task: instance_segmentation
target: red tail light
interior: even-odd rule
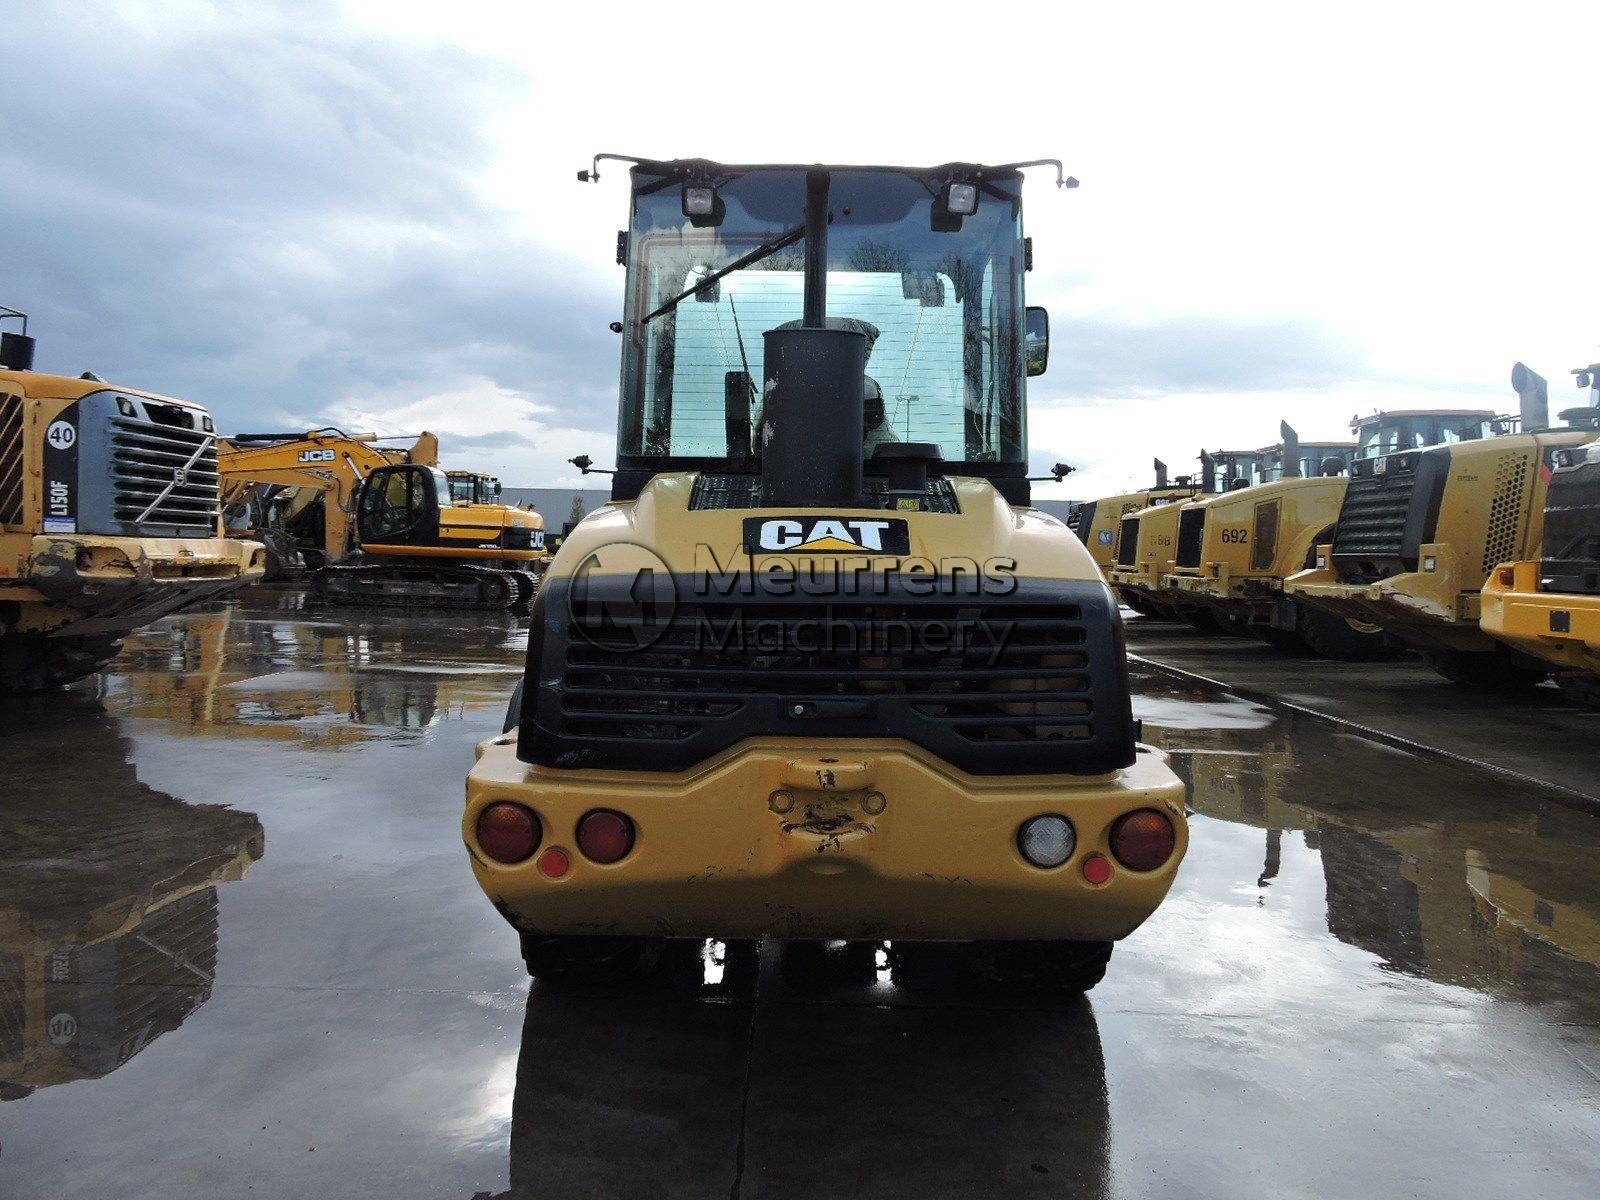
[[[490,804],[480,814],[476,823],[477,844],[487,856],[497,862],[509,864],[523,861],[530,858],[539,845],[542,833],[539,820],[533,812],[522,805],[503,801]]]
[[[1153,871],[1169,860],[1175,850],[1176,832],[1171,820],[1164,814],[1154,809],[1140,809],[1126,814],[1117,820],[1111,829],[1110,845],[1115,858],[1127,868],[1140,871]]]
[[[631,851],[635,838],[635,830],[632,821],[622,814],[608,810],[593,810],[583,816],[578,823],[576,837],[579,848],[586,857],[595,862],[605,864],[617,862]]]

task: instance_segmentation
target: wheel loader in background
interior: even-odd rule
[[[1600,436],[1600,408],[1589,406],[1564,412],[1565,428],[1549,428],[1546,382],[1519,362],[1511,378],[1521,401],[1520,431],[1362,459],[1354,464],[1331,542],[1318,547],[1314,566],[1287,578],[1284,591],[1292,599],[1341,617],[1374,624],[1420,653],[1439,672],[1455,682],[1499,690],[1532,686],[1550,675],[1550,665],[1492,637],[1480,627],[1483,588],[1498,565],[1536,559],[1543,536],[1548,482],[1558,454],[1587,445]]]
[[[1486,581],[1482,590],[1480,624],[1484,632],[1528,656],[1551,664],[1557,683],[1577,701],[1600,706],[1600,442],[1556,450],[1544,508],[1543,546],[1538,559],[1499,564]],[[1577,372],[1580,385],[1592,389],[1593,409],[1564,415],[1587,418],[1590,412],[1600,412],[1600,363]]]
[[[1274,448],[1260,450],[1201,452],[1202,469],[1199,489],[1189,496],[1147,507],[1121,519],[1117,542],[1117,558],[1107,577],[1124,603],[1141,615],[1182,620],[1207,633],[1221,629],[1210,610],[1200,604],[1161,594],[1162,579],[1174,568],[1181,511],[1204,496],[1246,487],[1258,480]]]
[[[1074,531],[1103,573],[1108,574],[1116,564],[1122,518],[1146,508],[1193,497],[1200,489],[1190,476],[1181,476],[1169,483],[1167,464],[1156,458],[1154,487],[1080,503],[1070,523]]]
[[[260,545],[221,536],[214,422],[206,409],[188,402],[109,384],[90,374],[75,378],[33,372],[34,340],[27,335],[24,331],[0,333],[0,694],[51,688],[92,674],[115,658],[127,633],[200,601],[214,599],[261,577],[264,552]]]
[[[1431,412],[1382,412],[1352,421],[1355,443],[1302,443],[1288,422],[1281,424],[1282,442],[1264,483],[1196,501],[1180,513],[1174,570],[1163,579],[1162,593],[1205,605],[1223,624],[1244,629],[1277,648],[1348,661],[1374,660],[1394,656],[1397,646],[1378,626],[1331,614],[1283,596],[1284,579],[1315,564],[1316,547],[1330,540],[1348,482],[1347,471],[1357,455],[1373,456],[1389,448],[1486,436],[1494,414],[1484,409]]]
[[[512,701],[507,734],[483,743],[468,782],[462,837],[478,884],[519,933],[529,970],[546,980],[639,970],[671,939],[851,939],[913,953],[917,941],[962,942],[980,975],[1083,991],[1102,977],[1115,940],[1131,934],[1163,900],[1187,845],[1183,788],[1161,753],[1138,744],[1117,605],[1089,554],[1064,525],[1029,505],[1024,376],[1042,371],[1049,351],[1045,310],[1023,308],[1022,167],[955,164],[934,168],[761,166],[633,159],[631,225],[618,240],[627,269],[617,467],[611,500],[568,534],[534,602],[526,675]]]
[[[220,465],[233,499],[253,501],[273,540],[292,541],[311,567],[311,595],[332,603],[418,607],[516,608],[529,602],[537,586],[537,571],[546,562],[541,515],[497,503],[498,481],[481,473],[457,472],[454,479],[437,468],[438,439],[424,432],[409,449],[376,447],[376,435],[351,436],[331,427],[300,434],[249,434],[228,438]]]

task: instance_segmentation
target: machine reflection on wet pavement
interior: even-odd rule
[[[462,779],[476,741],[496,732],[521,664],[523,631],[478,617],[306,611],[295,594],[268,592],[145,630],[99,683],[0,709],[7,786],[0,802],[0,1196],[793,1197],[1587,1195],[1600,1173],[1600,821],[1534,788],[1475,768],[1408,753],[1140,666],[1137,712],[1193,787],[1193,846],[1168,904],[1115,954],[1105,984],[1067,1005],[980,985],[947,947],[903,945],[681,944],[638,987],[559,991],[528,985],[511,933],[471,883],[458,833]]]

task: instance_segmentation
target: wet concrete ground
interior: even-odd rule
[[[1314,711],[1559,786],[1586,800],[1600,814],[1600,710],[1569,701],[1552,683],[1495,696],[1448,682],[1415,656],[1381,663],[1338,663],[1310,656],[1291,656],[1253,639],[1200,635],[1183,623],[1150,621],[1127,613],[1130,652],[1224,684],[1245,695],[1268,694]]]
[[[628,994],[530,992],[511,934],[473,886],[458,835],[461,783],[475,740],[497,731],[519,664],[520,632],[476,618],[315,615],[270,592],[219,613],[184,616],[141,634],[98,687],[0,709],[8,788],[0,804],[0,1196],[568,1197],[1069,1196],[1164,1197],[1583,1196],[1600,1176],[1600,821],[1504,776],[1403,751],[1143,668],[1138,711],[1195,789],[1192,851],[1167,906],[1114,955],[1107,980],[1085,1000],[1059,1006],[975,989],[941,950],[878,961],[804,947],[734,945],[709,964],[692,947]]]

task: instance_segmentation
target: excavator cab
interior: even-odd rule
[[[358,537],[366,553],[391,553],[390,547],[410,547],[439,544],[441,510],[448,505],[449,486],[446,476],[435,468],[417,465],[400,465],[376,470],[366,480],[360,493],[357,521]]]

